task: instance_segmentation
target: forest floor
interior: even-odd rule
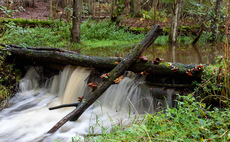
[[[23,7],[23,8],[19,6],[19,1],[15,1],[13,6],[12,9],[12,14],[11,18],[15,18],[32,19],[38,19],[45,20],[49,18],[49,2],[44,2],[40,0],[36,0],[34,8],[28,7]],[[121,24],[125,26],[131,27],[131,28],[135,27],[142,28],[147,28],[150,26],[154,25],[154,20],[147,19],[141,18],[129,18],[127,17],[127,13],[129,13],[129,8],[126,8],[124,13],[122,16]],[[110,16],[110,8],[108,4],[101,4],[101,6],[100,11],[101,11],[100,15],[102,18],[102,19]],[[157,20],[156,23],[161,25],[163,27],[168,26],[166,27],[170,27],[171,19],[166,16],[167,20],[161,21]],[[62,18],[66,19],[66,15],[64,9],[60,7],[59,6],[57,11],[58,17],[57,15],[58,19]],[[7,18],[7,16],[4,12],[4,10],[0,10],[0,17],[4,17]],[[96,12],[96,16],[99,16],[99,6],[97,6]],[[6,7],[6,3],[2,2],[0,4],[1,5]],[[188,22],[187,23],[183,23],[183,25],[189,25],[192,23]],[[82,18],[82,20],[86,20],[88,18]],[[86,17],[88,16],[84,16],[82,17]]]

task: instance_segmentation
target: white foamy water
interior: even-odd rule
[[[128,73],[126,77],[118,84],[111,85],[97,101],[89,108],[85,111],[77,121],[73,122],[68,122],[61,127],[58,131],[53,134],[46,134],[59,120],[72,111],[74,107],[58,109],[51,111],[47,108],[67,103],[77,102],[77,98],[80,96],[89,94],[91,88],[87,86],[88,75],[90,74],[90,70],[86,68],[68,66],[58,75],[54,76],[41,85],[39,85],[41,79],[37,72],[37,70],[42,68],[31,68],[20,82],[20,91],[10,101],[7,108],[3,109],[0,113],[0,142],[51,142],[56,139],[62,142],[66,142],[71,141],[71,137],[78,136],[83,139],[84,135],[91,133],[97,134],[102,132],[101,127],[94,125],[98,123],[109,131],[114,124],[122,123],[126,123],[132,120],[133,115],[149,113],[153,113],[155,109],[154,101],[149,88],[145,85],[144,78],[140,77],[138,80],[134,73]],[[89,126],[94,126],[93,133]]]

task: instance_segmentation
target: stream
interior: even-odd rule
[[[88,77],[91,70],[87,68],[80,67],[66,66],[63,71],[49,79],[45,79],[39,76],[37,72],[43,71],[41,67],[33,67],[29,68],[25,76],[20,82],[19,87],[20,91],[8,102],[7,107],[0,112],[0,142],[51,142],[57,140],[63,142],[71,141],[71,138],[75,136],[83,140],[85,135],[94,134],[99,134],[103,131],[110,131],[113,126],[116,125],[127,124],[132,121],[134,117],[148,113],[154,113],[157,107],[163,107],[167,104],[170,106],[174,106],[171,96],[177,93],[172,89],[165,91],[167,96],[165,100],[158,100],[152,95],[150,87],[146,85],[145,79],[142,75],[129,72],[124,73],[125,78],[118,84],[111,85],[97,101],[85,111],[77,121],[73,122],[69,121],[53,134],[47,134],[48,131],[62,118],[74,109],[74,107],[58,109],[50,111],[48,108],[68,103],[77,102],[79,96],[88,95],[91,90],[91,88],[87,86]],[[163,88],[155,88],[158,89],[163,91]]]

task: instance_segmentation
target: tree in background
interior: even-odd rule
[[[132,17],[140,17],[141,15],[140,10],[141,12],[141,8],[140,5],[141,1],[139,0],[131,0],[130,3],[130,13]]]
[[[215,10],[215,14],[213,16],[211,27],[211,31],[212,33],[210,41],[213,42],[215,42],[217,40],[218,30],[220,19],[221,7],[223,0],[216,0]]]
[[[180,17],[183,9],[184,1],[186,0],[174,0],[173,5],[173,11],[172,16],[171,27],[169,35],[169,43],[172,44],[176,45],[177,44],[178,30],[178,29],[180,22],[179,23]]]
[[[52,0],[49,0],[49,8],[50,12],[49,13],[49,17],[52,18],[53,16],[53,9]]]
[[[80,43],[80,37],[81,33],[80,29],[81,15],[81,6],[82,8],[81,3],[82,5],[81,0],[73,0],[73,8],[72,23],[71,37],[71,41],[76,43]]]

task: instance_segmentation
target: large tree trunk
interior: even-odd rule
[[[88,9],[89,15],[93,13],[93,4],[94,6],[93,0],[87,0],[88,5]]]
[[[174,44],[175,45],[177,44],[177,40],[178,32],[179,20],[181,15],[182,9],[183,11],[184,0],[174,0],[173,9],[173,14],[171,23],[171,27],[169,36],[169,40],[170,44]]]
[[[86,96],[85,97],[85,101],[81,101],[81,103],[77,108],[67,115],[56,124],[53,128],[48,131],[48,133],[53,133],[55,132],[70,119],[75,120],[77,120],[85,110],[99,98],[113,82],[116,78],[123,74],[125,70],[126,70],[135,62],[145,49],[150,46],[161,33],[162,32],[162,28],[158,25],[155,25],[147,35],[141,42],[137,44],[131,52],[123,58],[121,62],[111,71],[108,78],[100,83],[98,85],[91,93]]]
[[[80,37],[81,33],[80,29],[81,15],[81,0],[73,0],[73,11],[72,24],[71,37],[72,42],[80,43]]]
[[[130,14],[134,17],[139,17],[142,15],[140,13],[141,9],[140,5],[141,1],[139,0],[131,0],[130,3]]]
[[[215,11],[215,15],[213,15],[213,21],[212,19],[211,29],[212,33],[210,41],[213,42],[215,42],[217,39],[219,23],[220,19],[221,7],[223,0],[217,0],[216,3]]]

